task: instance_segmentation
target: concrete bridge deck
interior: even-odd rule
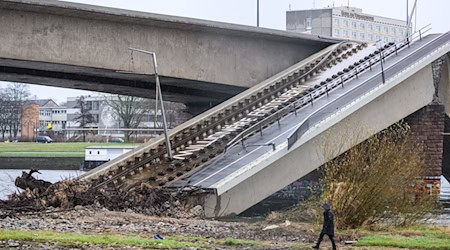
[[[99,185],[109,185],[113,183],[123,188],[128,188],[142,181],[155,185],[183,188],[192,186],[210,190],[203,203],[207,216],[216,217],[239,213],[322,165],[326,160],[319,150],[326,140],[332,145],[340,145],[342,152],[430,103],[439,88],[441,101],[448,111],[450,106],[448,98],[450,91],[448,71],[444,71],[439,87],[434,86],[430,63],[450,52],[450,32],[442,35],[429,35],[410,44],[404,43],[386,45],[382,50],[371,47],[357,46],[346,43],[334,45],[314,55],[184,124],[169,132],[175,157],[168,159],[163,139],[159,138],[118,159],[108,163],[82,176],[81,180],[92,180]],[[358,140],[343,141],[342,134],[352,138],[356,132]],[[236,143],[235,138],[245,138],[244,147]],[[381,59],[384,66],[384,83],[381,71]],[[263,121],[278,116],[275,120]],[[261,129],[251,130],[259,125]],[[223,151],[227,142],[227,151]]]
[[[148,56],[134,53],[132,61],[128,47],[134,47],[157,52],[160,73],[162,79],[162,89],[167,100],[181,102],[191,105],[216,104],[276,74],[336,41],[320,38],[316,36],[238,25],[95,6],[51,0],[5,0],[0,2],[1,33],[0,40],[0,80],[30,83],[148,97],[153,97],[154,82]]]
[[[344,152],[355,144],[359,143],[432,102],[435,90],[434,89],[430,63],[450,51],[450,33],[443,36],[431,35],[407,48],[385,61],[386,84],[382,84],[379,70],[370,71],[345,84],[345,88],[340,88],[315,101],[313,106],[309,106],[297,111],[298,116],[293,114],[265,129],[261,135],[257,133],[245,140],[245,148],[240,144],[234,146],[203,169],[185,179],[176,181],[173,185],[182,187],[190,185],[213,189],[215,194],[210,195],[205,204],[207,215],[211,217],[218,217],[238,214],[325,163],[323,148],[325,143],[342,146],[340,153]],[[288,139],[309,116],[319,110],[322,110],[310,126],[307,132],[288,150]],[[322,109],[334,101],[338,101],[328,109]],[[273,143],[277,146],[275,150],[266,146]],[[449,82],[443,82],[444,88],[448,88]],[[345,137],[355,138],[344,141]],[[379,64],[373,68],[380,68]]]

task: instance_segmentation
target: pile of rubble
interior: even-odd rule
[[[177,218],[200,217],[203,215],[203,209],[198,206],[193,208],[187,198],[200,190],[193,190],[181,192],[158,187],[153,187],[144,183],[139,186],[127,191],[124,191],[110,187],[106,188],[93,188],[95,185],[91,183],[83,183],[68,179],[52,184],[48,182],[34,178],[31,174],[40,172],[32,169],[28,173],[23,171],[22,176],[16,178],[16,185],[24,190],[23,192],[10,195],[8,200],[0,201],[0,216],[3,217],[21,213],[45,211],[49,208],[56,208],[62,210],[69,210],[79,206],[89,206],[93,205],[106,208],[112,211],[130,211],[142,213],[149,215],[179,217]]]

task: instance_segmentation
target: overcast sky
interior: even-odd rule
[[[257,0],[125,0],[72,0],[74,2],[140,11],[210,20],[238,24],[256,26],[256,4]],[[286,11],[290,9],[295,10],[317,8],[321,8],[329,6],[340,6],[349,4],[355,7],[362,8],[365,13],[406,20],[406,0],[355,0],[351,1],[343,0],[260,0],[260,26],[266,28],[285,30],[285,21]],[[450,1],[446,0],[418,0],[417,25],[418,28],[431,23],[434,32],[439,33],[445,32],[450,30],[450,23],[445,10],[450,10]],[[57,88],[34,85],[30,85],[32,94],[40,98],[52,98],[59,102],[65,101],[66,97],[93,93],[89,92]],[[409,0],[411,8],[413,0]],[[5,83],[0,83],[0,87],[5,85]]]

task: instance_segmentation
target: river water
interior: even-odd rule
[[[21,175],[23,170],[18,170],[16,169],[10,170],[0,170],[0,199],[4,199],[10,194],[21,190],[16,188],[14,184],[16,177]],[[33,176],[38,179],[42,179],[53,183],[61,180],[67,178],[74,178],[82,174],[83,172],[76,170],[40,170],[41,174],[35,173]]]

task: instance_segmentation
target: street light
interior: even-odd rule
[[[259,0],[257,0],[257,27],[259,27]]]
[[[140,52],[146,54],[148,54],[152,56],[153,65],[154,69],[156,84],[156,102],[158,102],[158,98],[160,103],[163,121],[163,126],[167,151],[169,159],[172,159],[173,157],[171,149],[171,146],[167,131],[167,126],[165,112],[164,108],[162,95],[157,67],[156,53],[154,52],[147,51],[140,49],[133,48],[129,47],[128,49],[132,51]],[[156,114],[157,110],[155,110]]]
[[[383,85],[385,82],[385,77],[384,68],[383,61],[384,59],[383,52],[380,53],[381,70],[382,71],[381,73]]]

